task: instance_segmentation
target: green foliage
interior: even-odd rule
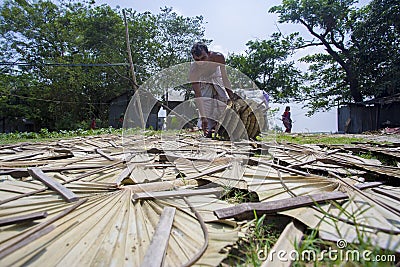
[[[191,58],[190,49],[193,43],[200,40],[208,42],[208,40],[203,39],[204,33],[203,16],[189,17],[184,17],[179,15],[171,9],[170,7],[161,8],[161,12],[156,15],[149,12],[141,13],[131,10],[127,10],[127,18],[130,26],[129,33],[131,37],[132,57],[137,73],[139,85],[149,79],[149,77],[162,70],[183,62],[187,62]],[[155,83],[154,88],[150,88],[154,94],[159,95],[163,93],[159,87]]]
[[[358,49],[355,51],[360,69],[361,83],[363,94],[370,96],[381,97],[393,95],[400,92],[400,54],[399,50],[400,44],[400,3],[396,0],[374,0],[367,6],[359,10],[358,14],[360,18],[354,26],[354,31],[351,37],[353,42]]]
[[[333,144],[350,144],[356,142],[361,142],[366,141],[362,138],[351,137],[341,136],[337,136],[330,134],[290,134],[290,135],[283,133],[279,133],[274,136],[276,141],[282,143],[286,142],[290,143],[303,144],[328,144],[326,145]],[[267,138],[268,141],[268,137]]]
[[[230,187],[225,187],[224,189],[225,191],[222,199],[228,202],[228,203],[237,204],[249,202],[255,202],[259,201],[257,194],[244,190],[242,190]]]
[[[346,84],[354,101],[362,101],[362,96],[359,89],[359,81],[357,75],[357,65],[353,58],[349,52],[351,45],[347,43],[346,36],[351,30],[352,18],[351,14],[356,10],[352,7],[356,0],[337,0],[333,1],[327,0],[310,1],[292,0],[284,0],[282,4],[271,8],[269,12],[274,12],[279,14],[279,22],[289,22],[302,24],[316,40],[308,41],[308,46],[323,46],[332,59],[339,64],[346,74]]]
[[[239,250],[232,253],[229,256],[225,261],[230,266],[261,266],[264,257],[266,257],[265,253],[267,253],[273,246],[276,242],[278,238],[280,230],[279,230],[271,224],[267,224],[265,220],[267,215],[260,216],[259,218],[255,212],[255,219],[248,223],[248,233],[246,237],[239,240],[238,242]]]
[[[62,139],[75,137],[80,136],[86,136],[108,134],[122,134],[123,129],[116,129],[109,127],[110,128],[88,129],[79,128],[75,130],[70,130],[50,131],[46,128],[42,128],[38,133],[32,132],[24,132],[4,133],[0,133],[0,144],[7,144],[14,143],[23,142],[28,140],[37,142],[45,140],[54,139]]]
[[[73,129],[77,121],[94,117],[107,118],[107,102],[117,95],[125,91],[126,81],[118,76],[112,68],[99,68],[79,66],[83,63],[90,64],[113,62],[124,62],[122,51],[124,38],[120,34],[123,30],[120,17],[107,6],[95,7],[89,4],[61,1],[59,6],[49,1],[36,1],[31,4],[23,5],[13,1],[5,1],[0,11],[4,20],[1,28],[2,44],[11,51],[9,55],[2,58],[3,62],[15,60],[29,64],[18,69],[12,68],[4,70],[16,81],[13,85],[7,84],[2,84],[1,91],[8,92],[15,89],[15,97],[21,98],[21,90],[25,90],[25,102],[21,104],[29,111],[17,115],[31,119],[40,127],[46,127],[52,129]],[[76,67],[43,65],[46,63],[72,64]],[[22,77],[28,75],[30,79],[22,83]]]
[[[250,78],[262,90],[266,90],[273,99],[277,102],[285,103],[292,99],[300,99],[301,94],[299,90],[299,85],[302,81],[301,72],[294,66],[294,62],[288,62],[287,60],[294,50],[302,44],[302,39],[295,33],[285,37],[278,33],[274,33],[269,40],[255,41],[250,41],[246,44],[248,48],[244,55],[238,54],[230,54],[227,60],[227,64],[239,70]]]
[[[0,54],[0,61],[27,63],[18,67],[8,66],[0,68],[0,117],[11,117],[26,118],[35,122],[37,128],[45,127],[51,129],[76,129],[82,121],[88,121],[94,118],[99,119],[102,125],[107,127],[109,102],[122,93],[133,93],[128,65],[90,66],[94,64],[127,63],[127,57],[124,20],[120,9],[112,9],[107,5],[95,6],[92,1],[61,0],[56,2],[47,0],[29,1],[14,1],[6,0],[0,7],[0,49],[7,52]],[[131,47],[137,78],[139,84],[160,70],[180,62],[187,61],[191,44],[196,40],[202,40],[204,33],[203,20],[201,16],[189,18],[178,15],[169,8],[163,8],[158,16],[148,12],[138,13],[129,9],[127,18],[131,40]]]
[[[356,0],[320,0],[316,1],[300,0],[283,0],[281,5],[272,7],[269,11],[279,14],[279,22],[300,24],[305,27],[313,38],[305,41],[303,47],[319,46],[324,48],[327,53],[321,54],[308,55],[302,60],[311,65],[301,90],[311,114],[318,110],[327,110],[340,104],[351,102],[360,102],[372,97],[390,96],[400,92],[399,86],[400,82],[399,68],[400,52],[398,48],[400,43],[400,29],[398,19],[400,12],[399,4],[392,0],[374,0],[362,8],[355,8]]]
[[[369,151],[367,152],[361,152],[357,153],[357,156],[367,159],[376,159],[380,161],[383,164],[387,166],[391,166],[396,167],[398,166],[398,162],[395,158],[385,155],[386,154],[374,153],[370,151]]]
[[[309,64],[309,72],[306,73],[305,78],[307,84],[302,85],[302,90],[305,100],[308,101],[304,103],[304,107],[308,107],[308,111],[307,115],[312,115],[316,110],[325,111],[329,110],[333,107],[337,107],[340,103],[347,102],[351,102],[351,97],[348,85],[345,83],[346,75],[337,62],[332,59],[329,55],[317,53],[319,54],[309,55],[302,58],[301,61]]]
[[[309,254],[304,252],[306,252],[310,251],[315,252],[316,256],[321,254],[321,248],[327,244],[326,242],[316,236],[318,236],[318,231],[314,230],[313,229],[310,233],[306,234],[303,240],[294,243],[294,247],[298,254],[299,255],[303,255],[308,256]],[[309,262],[311,260],[305,258],[298,261],[295,261],[293,264],[294,267],[306,266],[305,262]],[[330,266],[328,262],[324,261],[322,265],[326,266],[324,265]],[[317,263],[315,260],[312,262]]]

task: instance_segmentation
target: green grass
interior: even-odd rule
[[[387,166],[397,167],[398,166],[398,162],[396,159],[396,158],[381,154],[377,153],[367,152],[364,153],[360,152],[361,153],[356,153],[356,155],[362,158],[367,159],[376,159],[380,161],[383,164]]]
[[[359,236],[359,243],[356,244],[348,243],[345,248],[339,248],[335,242],[331,242],[325,241],[317,237],[317,231],[314,230],[307,234],[305,236],[300,245],[295,245],[295,249],[299,256],[299,260],[293,262],[292,266],[295,267],[318,266],[333,266],[331,267],[340,266],[375,267],[394,266],[394,264],[398,259],[398,255],[396,256],[395,252],[382,249],[376,246],[372,245],[370,240]]]
[[[276,228],[272,223],[266,223],[266,215],[259,217],[254,213],[255,218],[246,224],[245,228],[247,229],[246,236],[239,239],[237,246],[232,249],[228,257],[228,258],[223,261],[230,266],[261,266],[263,259],[263,252],[270,250],[277,240],[281,231]],[[259,202],[258,196],[254,192],[250,192],[246,190],[242,190],[234,188],[226,187],[222,199],[231,204],[238,204],[250,202]]]
[[[23,142],[37,142],[54,140],[61,139],[71,138],[79,136],[87,136],[109,134],[121,134],[123,129],[116,129],[109,127],[111,128],[90,129],[88,130],[84,129],[80,129],[67,131],[68,130],[52,131],[47,130],[49,129],[44,128],[37,132],[22,132],[4,133],[0,133],[0,145],[9,144],[13,144]]]
[[[227,188],[224,188],[225,192],[223,195],[222,199],[231,204],[239,204],[249,202],[259,202],[259,200],[257,194],[253,192],[250,192],[246,190],[242,190],[234,188],[230,188],[226,187]]]
[[[126,130],[120,129],[116,129],[109,127],[111,128],[89,129],[81,129],[66,131],[68,130],[52,131],[48,131],[46,128],[42,129],[38,132],[24,132],[0,133],[0,144],[11,144],[21,142],[37,142],[63,138],[70,138],[80,136],[86,136],[108,134],[119,134],[126,133]],[[336,136],[332,134],[288,134],[272,132],[260,137],[256,137],[258,141],[270,142],[275,141],[282,143],[311,144],[350,144],[354,142],[366,142],[366,140],[362,138],[340,136]],[[144,136],[163,135],[168,135],[169,131],[163,131],[147,130]],[[175,134],[180,131],[171,131]],[[138,132],[134,128],[133,132]]]
[[[356,142],[367,142],[367,140],[363,138],[358,138],[350,136],[348,137],[340,135],[341,136],[337,136],[333,134],[292,134],[276,133],[273,139],[280,143],[285,143],[308,144],[325,144],[329,145],[336,144],[350,144]],[[260,139],[263,141],[267,141],[272,138],[267,136]]]
[[[265,257],[264,253],[267,253],[273,246],[276,242],[278,238],[281,231],[276,228],[273,224],[267,224],[265,221],[266,215],[259,217],[255,213],[255,219],[249,222],[248,232],[244,238],[239,239],[237,244],[237,248],[233,249],[232,250],[227,259],[223,261],[230,266],[261,266]]]
[[[370,208],[370,207],[359,209],[353,212],[348,211],[346,207],[350,206],[350,202],[342,206],[333,200],[332,205],[336,207],[339,211],[339,216],[342,215],[354,226],[357,240],[353,243],[348,243],[341,239],[336,242],[325,241],[319,238],[317,230],[313,230],[307,233],[300,244],[295,244],[295,249],[300,258],[291,265],[295,267],[312,266],[360,266],[364,267],[387,266],[392,266],[398,259],[399,255],[396,255],[394,251],[385,250],[377,246],[373,241],[366,233],[361,230],[365,229],[357,223]],[[326,216],[322,219],[328,224],[334,226],[339,234],[341,233],[337,220],[324,210],[318,205],[315,206]],[[333,219],[328,221],[328,218]]]

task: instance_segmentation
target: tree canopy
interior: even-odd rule
[[[304,44],[298,48],[313,46],[322,46],[326,52],[306,56],[302,60],[310,64],[309,71],[305,77],[307,82],[301,88],[301,92],[313,112],[320,109],[327,109],[340,103],[353,102],[361,102],[369,98],[392,95],[400,92],[399,57],[400,30],[398,21],[400,6],[399,1],[381,0],[374,0],[364,7],[359,8],[355,7],[356,0],[283,0],[281,5],[272,7],[269,11],[279,14],[279,23],[294,23],[303,25],[314,38],[308,40],[304,40]]]
[[[260,40],[250,41],[246,44],[248,48],[244,54],[230,54],[227,61],[227,64],[241,71],[254,81],[259,88],[268,92],[273,97],[276,102],[285,102],[287,98],[299,99],[298,88],[302,81],[302,76],[300,70],[295,66],[295,62],[288,60],[298,46],[302,43],[302,39],[298,37],[298,33],[294,33],[286,37],[279,33],[274,33],[269,40]]]
[[[27,2],[6,0],[0,8],[0,48],[5,52],[0,55],[2,65],[0,71],[0,117],[24,118],[33,121],[41,127],[52,129],[71,129],[79,127],[79,122],[86,123],[93,118],[100,118],[107,127],[109,101],[125,92],[131,93],[129,66],[127,60],[124,23],[121,9],[111,9],[108,5],[95,6],[91,1],[74,1],[64,0],[58,1],[40,0]],[[160,14],[140,13],[128,8],[127,17],[131,44],[132,56],[139,84],[160,70],[178,63],[187,61],[190,55],[190,47],[193,42],[204,39],[203,17],[184,17],[177,14],[170,8],[162,8]]]
[[[40,127],[52,129],[72,129],[87,125],[92,118],[100,118],[104,123],[99,126],[107,126],[109,102],[122,93],[132,93],[132,79],[127,58],[124,19],[120,8],[113,9],[107,5],[95,5],[93,1],[61,0],[57,1],[45,0],[5,0],[0,8],[0,118],[22,118],[33,121]],[[282,0],[281,4],[271,8],[270,12],[278,14],[280,23],[292,23],[301,25],[313,36],[308,39],[295,32],[289,34],[273,33],[268,40],[249,40],[244,54],[228,54],[227,64],[241,71],[257,84],[259,88],[267,91],[275,102],[297,101],[305,104],[311,113],[351,102],[361,102],[370,98],[394,95],[400,93],[400,4],[398,0],[374,0],[359,8],[354,0]],[[133,60],[135,66],[137,82],[141,84],[153,75],[161,70],[190,60],[190,48],[194,41],[210,41],[204,39],[204,24],[202,16],[186,17],[179,15],[170,8],[165,6],[158,15],[147,12],[142,13],[125,8]],[[326,52],[308,54],[301,59],[310,67],[305,72],[298,68],[292,57],[295,52],[308,47],[322,47]]]

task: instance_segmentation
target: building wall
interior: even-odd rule
[[[338,131],[344,133],[361,133],[369,131],[375,131],[387,127],[400,127],[400,103],[394,102],[395,103],[383,104],[376,104],[368,106],[362,105],[357,105],[353,104],[346,106],[338,108]]]
[[[398,103],[392,103],[384,105],[381,106],[379,120],[378,122],[379,128],[392,127],[400,127],[400,103],[396,102]]]
[[[373,106],[355,105],[350,105],[338,108],[338,131],[342,133],[347,133],[356,134],[368,131],[373,131],[378,129],[377,122],[379,114],[379,110],[377,106]]]
[[[125,112],[129,103],[130,99],[131,99],[129,95],[127,93],[122,95],[121,95],[113,100],[110,104],[109,113],[109,125],[115,128],[123,127],[119,121],[121,115],[125,114]]]
[[[121,122],[120,121],[121,115],[124,116],[128,106],[131,100],[131,98],[128,94],[124,94],[120,96],[111,101],[109,111],[109,125],[115,128],[119,128],[123,126]],[[159,130],[158,123],[158,114],[160,107],[160,105],[154,105],[150,111],[149,110],[150,113],[148,118],[146,122],[146,128],[151,128],[155,130]],[[147,105],[147,103],[142,103],[142,105]],[[144,100],[145,98],[141,99]]]

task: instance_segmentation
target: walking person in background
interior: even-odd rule
[[[90,129],[94,130],[95,128],[96,130],[96,120],[97,119],[93,118],[90,125]]]
[[[288,106],[287,106],[282,116],[282,120],[284,125],[286,129],[285,132],[287,133],[291,133],[292,125],[292,123],[290,111],[290,107]]]

